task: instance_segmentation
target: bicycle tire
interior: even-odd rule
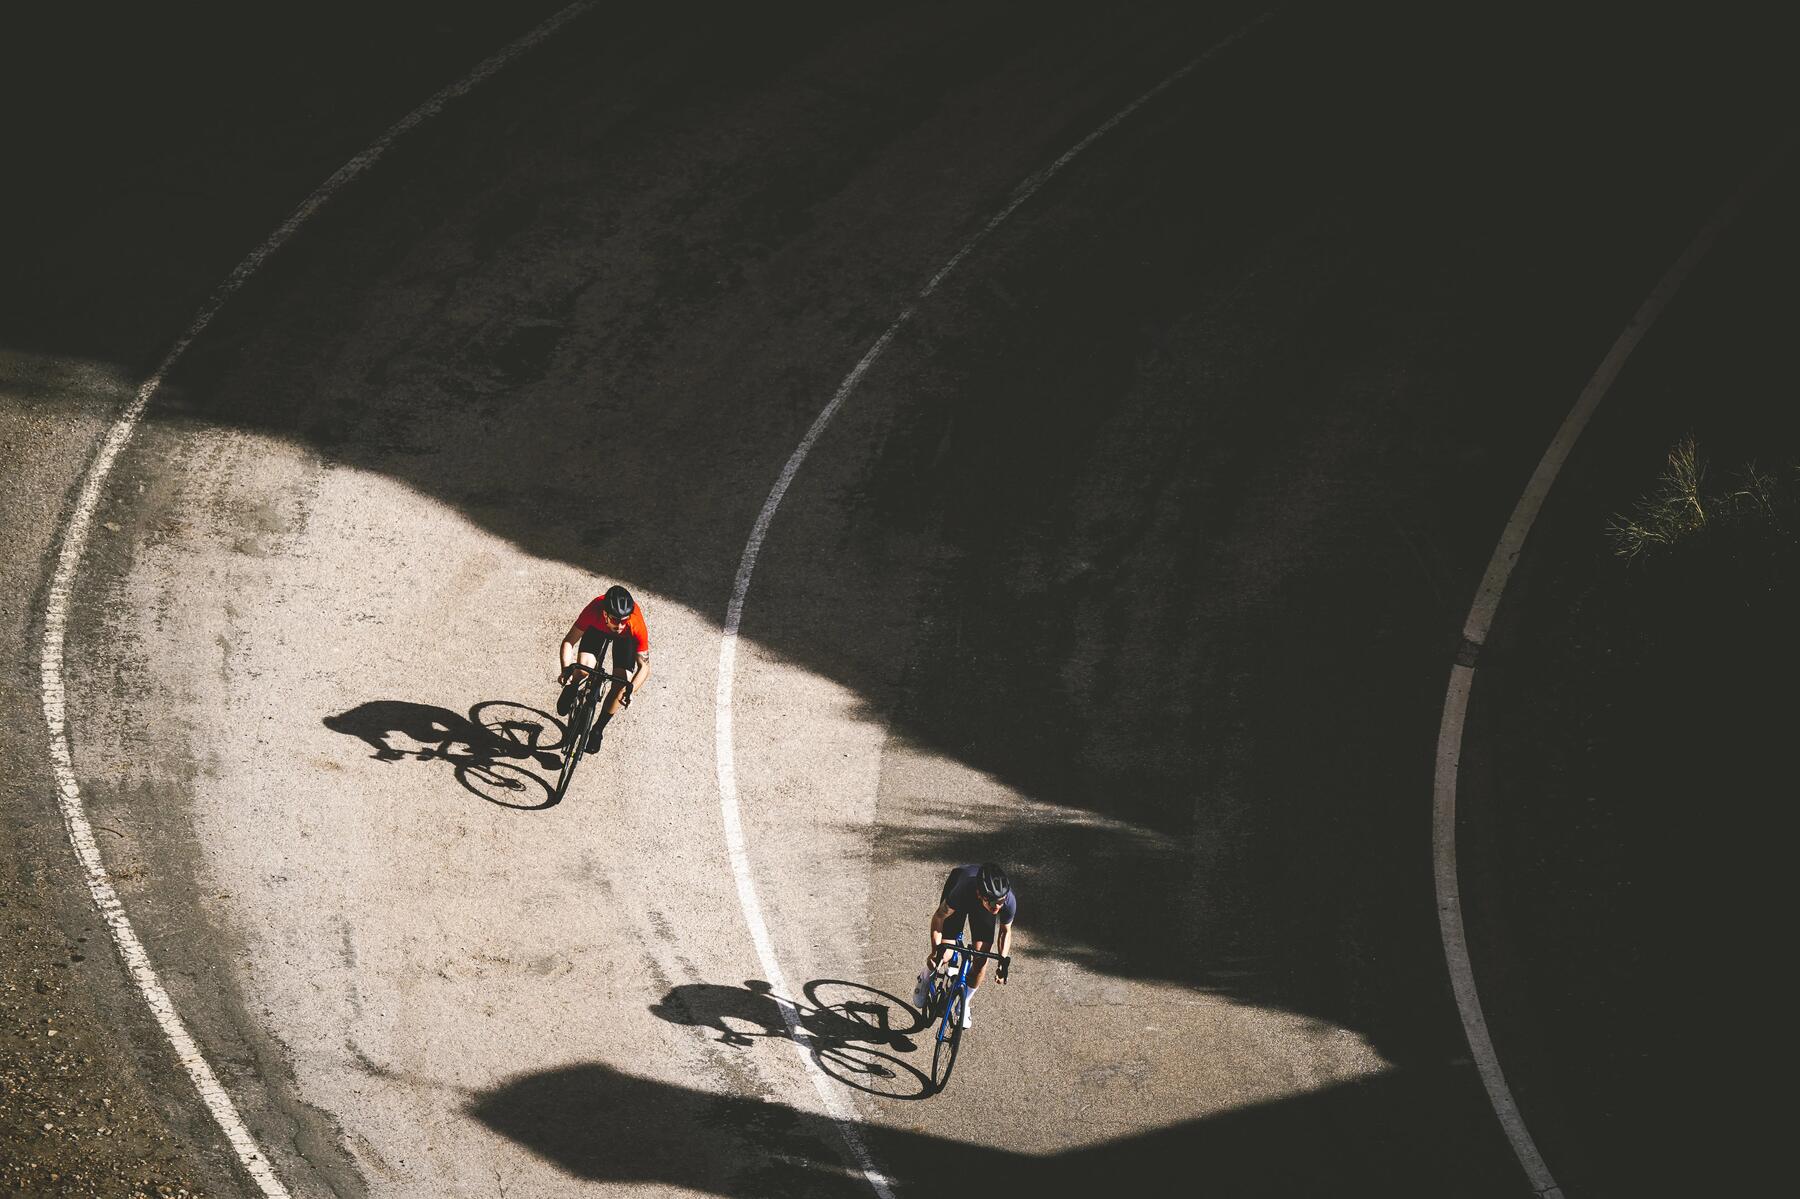
[[[570,739],[553,798],[553,802],[560,802],[566,794],[579,760],[584,756],[587,736],[592,724],[597,706],[593,699],[593,694],[590,690],[579,703],[570,721]]]
[[[953,1004],[946,1008],[944,1019],[948,1025],[948,1034],[934,1039],[932,1074],[933,1093],[941,1094],[948,1085],[958,1053],[963,1029]]]

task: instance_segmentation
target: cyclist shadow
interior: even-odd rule
[[[322,723],[331,730],[361,739],[374,750],[374,761],[441,761],[452,766],[458,783],[474,795],[499,806],[524,810],[541,810],[557,803],[552,780],[533,771],[530,767],[554,774],[561,766],[560,750],[567,736],[565,725],[549,714],[526,705],[500,700],[481,701],[464,716],[442,707],[397,700],[367,701],[346,711],[324,717]]]
[[[670,1023],[718,1030],[718,1043],[749,1048],[759,1039],[787,1039],[805,1047],[825,1074],[846,1085],[884,1098],[912,1100],[927,1098],[933,1089],[929,1076],[887,1050],[910,1053],[917,1047],[909,1035],[919,1028],[916,1012],[899,998],[863,984],[834,979],[816,979],[804,985],[805,1003],[776,996],[768,982],[753,979],[740,986],[701,983],[676,986],[648,1010]]]

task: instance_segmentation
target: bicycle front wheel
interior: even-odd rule
[[[948,1005],[944,1015],[944,1025],[935,1039],[931,1079],[934,1093],[940,1093],[947,1087],[957,1056],[962,1035],[960,1001]]]
[[[578,704],[571,718],[569,729],[569,738],[558,782],[552,797],[552,802],[558,802],[565,796],[578,763],[584,754],[588,733],[594,721],[597,706],[591,693]]]

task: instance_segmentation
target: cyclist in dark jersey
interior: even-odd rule
[[[597,750],[606,725],[642,686],[649,676],[649,644],[643,608],[623,586],[615,585],[589,602],[573,623],[559,648],[561,693],[557,705],[559,715],[567,715],[573,704],[579,667],[597,669],[609,645],[612,649],[612,672],[632,679],[632,691],[614,683],[589,736],[586,752]]]
[[[1008,956],[1018,904],[1006,871],[995,863],[966,864],[952,870],[945,881],[938,908],[933,912],[929,927],[930,951],[914,992],[913,1006],[924,1009],[928,978],[937,965],[942,943],[966,931],[972,948]],[[971,1027],[970,1009],[974,993],[983,980],[990,958],[976,959],[968,978],[969,992],[962,1007],[961,1027]],[[1002,986],[1006,980],[1004,974],[996,974]]]

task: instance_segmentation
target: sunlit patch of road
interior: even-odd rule
[[[637,1076],[812,1106],[791,1054],[727,1045],[656,1010],[676,988],[754,980],[755,958],[738,924],[711,791],[712,621],[639,586],[652,623],[656,676],[558,806],[506,802],[506,780],[548,776],[557,754],[553,649],[576,607],[613,573],[596,560],[592,574],[527,554],[409,487],[261,435],[168,421],[147,430],[125,476],[143,482],[129,570],[105,588],[120,674],[86,679],[85,769],[121,771],[121,786],[97,788],[100,805],[124,826],[190,824],[197,861],[159,860],[148,836],[127,899],[151,912],[152,947],[223,930],[218,942],[182,950],[229,966],[238,1008],[281,1048],[301,1098],[329,1116],[380,1194],[440,1194],[476,1160],[516,1180],[553,1167],[468,1114],[469,1096],[579,1062],[611,1062]],[[748,840],[780,954],[794,979],[836,979],[903,997],[948,845],[1000,815],[1077,823],[1099,819],[1044,806],[953,760],[903,743],[853,690],[746,642],[739,720]],[[1121,977],[1088,960],[1028,898],[1019,985],[984,995],[984,1020],[961,1070],[1007,1073],[1021,1151],[1048,1153],[1310,1090],[1382,1069],[1383,1061],[1351,1033],[1171,983]],[[856,1098],[865,1118],[961,1138],[986,1088],[970,1084],[922,1106]],[[172,915],[171,889],[185,889],[203,919],[191,928]],[[1148,855],[1165,850],[1153,833],[1122,829]],[[103,697],[123,720],[96,718]],[[875,897],[917,896],[911,907]]]
[[[699,935],[692,912],[726,903],[713,862],[717,818],[707,798],[710,766],[680,714],[709,711],[710,680],[684,648],[712,635],[702,619],[642,588],[658,654],[658,675],[556,807],[495,802],[511,782],[530,788],[555,765],[555,644],[601,577],[523,554],[406,487],[258,435],[170,423],[146,431],[137,461],[149,485],[130,569],[107,596],[125,673],[109,698],[125,706],[121,724],[90,723],[90,764],[119,764],[140,782],[107,794],[126,820],[189,818],[201,859],[147,870],[136,899],[157,908],[164,888],[191,887],[209,924],[228,931],[241,1005],[283,1046],[300,1094],[347,1131],[360,1166],[384,1194],[440,1194],[477,1159],[516,1177],[543,1166],[463,1113],[467,1096],[511,1075],[577,1060],[617,1060],[672,1083],[706,1075],[702,1046],[648,1011],[684,969],[745,971],[734,938]],[[166,805],[160,812],[131,811],[150,792]],[[160,927],[158,937],[178,938],[200,930]]]

